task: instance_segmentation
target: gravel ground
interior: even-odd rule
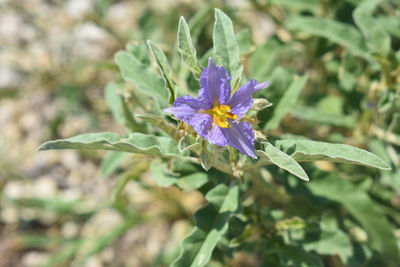
[[[31,0],[1,0],[0,5],[0,182],[0,266],[38,266],[46,263],[67,244],[47,241],[43,245],[39,241],[31,243],[25,240],[25,234],[68,241],[82,239],[87,240],[68,260],[56,266],[80,266],[82,258],[88,250],[92,249],[98,240],[124,221],[123,216],[110,203],[111,193],[116,177],[103,178],[99,170],[99,164],[106,153],[90,154],[78,151],[56,151],[36,152],[37,147],[45,141],[57,138],[65,138],[81,133],[111,130],[123,133],[123,128],[114,123],[103,98],[103,87],[114,73],[98,66],[112,62],[113,53],[124,47],[125,43],[138,28],[138,21],[145,9],[159,11],[170,5],[176,5],[176,1],[112,1],[100,20],[94,15],[101,1],[81,0],[59,1]],[[86,261],[85,266],[146,266],[157,257],[161,250],[174,250],[177,243],[189,230],[188,222],[181,220],[172,223],[160,216],[169,208],[163,199],[155,199],[154,195],[135,183],[129,183],[124,192],[130,202],[140,207],[150,216],[158,219],[134,226],[115,242]],[[173,194],[175,199],[183,198],[188,211],[192,212],[197,209],[203,200],[201,196],[193,193],[183,193],[175,189],[155,189],[166,198]],[[64,214],[57,205],[58,201],[64,203],[80,202]],[[155,185],[150,178],[145,183]],[[31,200],[44,200],[41,204]]]

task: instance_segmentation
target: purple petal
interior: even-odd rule
[[[250,123],[246,122],[235,122],[237,123],[232,123],[230,128],[223,128],[221,129],[228,142],[228,144],[238,150],[242,153],[254,158],[258,158],[255,153],[254,140],[254,132]]]
[[[207,138],[210,143],[215,144],[221,146],[226,146],[227,144],[227,140],[222,131],[220,127],[216,125],[214,125],[209,133],[208,138]]]
[[[232,97],[227,104],[231,106],[231,112],[238,116],[238,120],[239,119],[246,114],[253,104],[253,101],[252,94],[261,89],[265,88],[269,85],[269,81],[258,84],[257,80],[251,79],[250,79],[247,84],[241,87]]]
[[[204,88],[200,88],[198,93],[197,100],[207,106],[207,110],[212,108],[214,103],[210,103],[208,99],[208,96],[207,96]]]
[[[209,136],[212,126],[213,123],[212,118],[209,114],[199,113],[192,117],[192,119],[190,123],[187,124],[189,124],[193,127],[194,131],[204,138],[209,139]]]
[[[205,90],[203,92],[207,99],[209,104],[214,105],[215,99],[217,99],[220,105],[225,104],[229,101],[231,93],[230,82],[231,78],[229,74],[222,66],[218,67],[214,64],[213,60],[210,56],[209,61],[209,65],[203,71],[200,78],[200,87]]]
[[[177,118],[192,126],[197,133],[203,137],[207,137],[208,133],[211,129],[212,123],[212,118],[210,114],[200,112],[209,108],[206,104],[199,101],[191,96],[186,96],[180,97],[176,99],[172,107],[164,109],[164,112],[171,113]]]

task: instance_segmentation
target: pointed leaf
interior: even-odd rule
[[[151,97],[158,103],[161,108],[166,108],[168,105],[168,94],[164,88],[164,84],[162,78],[154,72],[147,66],[142,63],[132,55],[124,51],[119,51],[115,56],[115,60],[121,71],[124,80],[134,82],[143,93]]]
[[[184,154],[181,154],[178,149],[177,145],[171,138],[148,135],[140,133],[132,133],[126,138],[121,138],[118,134],[106,132],[102,133],[84,134],[66,139],[61,139],[47,142],[41,145],[38,150],[63,149],[78,149],[101,150],[109,150],[134,153],[172,157],[183,157]]]
[[[186,66],[188,67],[197,79],[199,79],[202,71],[202,69],[199,64],[197,59],[196,50],[193,45],[190,33],[190,30],[188,25],[183,17],[180,17],[178,29],[178,49]]]
[[[174,267],[200,267],[205,265],[210,259],[213,251],[218,242],[228,229],[228,221],[231,216],[240,211],[239,194],[239,189],[237,185],[229,189],[226,185],[220,184],[207,193],[206,198],[209,202],[207,206],[200,209],[194,216],[196,225],[191,234],[182,241],[181,248],[182,248],[181,253],[177,260],[170,266]]]
[[[237,43],[232,22],[228,16],[225,13],[218,9],[215,9],[215,21],[213,35],[214,54],[221,60],[222,66],[228,70],[232,77],[231,84],[233,85],[241,76],[242,70],[243,72],[243,67],[240,62],[240,54],[239,47]]]
[[[169,97],[168,101],[171,106],[175,100],[177,96],[177,89],[175,83],[172,78],[172,70],[163,51],[159,48],[152,42],[148,39],[147,43],[153,55],[153,56],[157,63],[160,71],[163,77],[165,82],[165,86],[167,89],[169,93]]]
[[[309,181],[309,178],[301,166],[292,158],[285,153],[281,151],[273,146],[268,142],[262,142],[263,146],[263,150],[257,150],[256,152],[258,156],[262,159],[266,159],[272,162],[272,163],[285,170],[305,181]]]
[[[290,155],[297,161],[312,161],[323,160],[341,163],[345,163],[368,166],[390,171],[390,167],[382,159],[370,152],[351,146],[343,144],[337,144],[307,140],[280,140],[275,142],[275,146]]]

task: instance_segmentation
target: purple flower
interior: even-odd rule
[[[222,66],[217,67],[214,63],[211,57],[208,66],[203,71],[200,78],[200,88],[197,99],[189,95],[177,98],[172,107],[164,109],[165,112],[172,113],[175,117],[192,126],[197,133],[211,143],[221,146],[231,145],[242,153],[257,159],[254,146],[254,133],[251,124],[240,120],[252,106],[253,102],[252,94],[258,90],[265,88],[269,85],[269,82],[264,82],[259,84],[256,80],[251,79],[247,84],[241,87],[231,96],[230,82],[231,78],[228,72]]]

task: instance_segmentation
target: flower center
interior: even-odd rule
[[[228,119],[236,120],[238,117],[234,114],[229,111],[231,111],[230,106],[226,105],[220,105],[216,102],[214,106],[211,110],[204,111],[209,114],[213,117],[213,123],[218,125],[219,127],[224,128],[228,128],[232,126],[229,123]]]

